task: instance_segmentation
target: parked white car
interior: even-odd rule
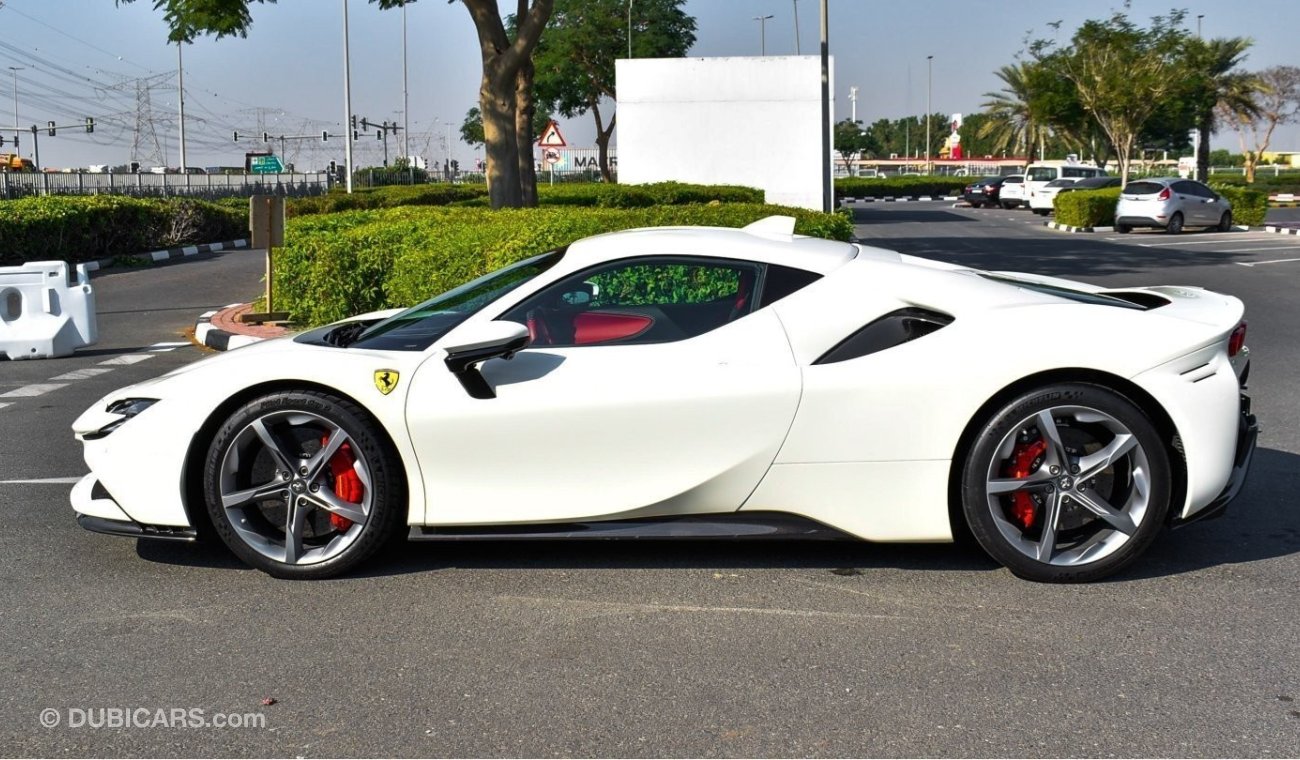
[[[347,571],[403,533],[416,540],[827,535],[891,542],[944,542],[968,528],[989,554],[1023,577],[1043,581],[1086,581],[1106,576],[1136,559],[1165,527],[1220,513],[1239,491],[1254,448],[1257,429],[1242,387],[1249,366],[1241,300],[1190,286],[1112,289],[1035,275],[984,272],[862,245],[795,236],[792,217],[770,217],[742,229],[654,228],[600,235],[521,261],[404,310],[368,315],[232,351],[115,392],[92,404],[73,424],[91,472],[71,492],[79,523],[91,530],[134,537],[192,539],[202,530],[216,534],[240,559],[277,577],[320,579]],[[1047,338],[1018,348],[1007,341],[1030,327]]]
[[[1059,179],[1051,181],[1042,186],[1030,190],[1030,195],[1028,204],[1033,213],[1045,216],[1053,213],[1055,196],[1064,188],[1069,187],[1079,180],[1073,178]]]
[[[1169,234],[1178,234],[1186,227],[1204,227],[1226,232],[1232,230],[1232,203],[1211,188],[1197,181],[1174,178],[1150,178],[1131,182],[1122,189],[1116,210],[1115,232],[1126,233],[1137,227],[1163,228]]]
[[[1023,174],[1007,175],[1001,187],[999,201],[1002,209],[1010,209],[1027,204],[1025,178]]]

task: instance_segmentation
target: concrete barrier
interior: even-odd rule
[[[15,267],[0,267],[0,356],[15,360],[70,356],[77,348],[92,345],[98,341],[94,293],[86,266],[78,265],[76,269],[77,282],[70,285],[68,263],[59,261],[29,262]]]

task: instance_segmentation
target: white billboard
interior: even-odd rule
[[[816,56],[749,57],[617,60],[616,64],[619,176],[621,184],[672,181],[708,184],[738,184],[764,189],[767,202],[821,210],[824,177],[831,171],[821,155],[821,86],[820,59]]]

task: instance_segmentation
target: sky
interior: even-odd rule
[[[188,166],[242,165],[244,151],[262,149],[261,133],[311,136],[286,142],[286,158],[309,170],[343,158],[343,4],[349,12],[353,112],[375,122],[403,120],[402,11],[384,11],[364,0],[281,0],[252,6],[253,24],[246,38],[200,39],[183,50]],[[79,127],[40,137],[41,163],[56,167],[125,163],[133,155],[160,154],[168,165],[178,166],[177,46],[166,43],[167,27],[150,0],[118,5],[112,0],[0,0],[0,126],[12,127],[16,73],[19,125],[82,124],[86,115],[97,118],[94,135]],[[925,112],[927,93],[927,56],[932,55],[928,92],[934,112],[969,113],[979,110],[985,94],[1001,86],[993,72],[1016,59],[1030,37],[1059,38],[1063,44],[1084,19],[1105,17],[1122,4],[1105,0],[828,0],[837,120],[850,116],[849,86],[858,87],[857,118],[865,122]],[[449,153],[467,167],[479,153],[459,141],[458,128],[467,110],[476,105],[481,68],[473,24],[461,3],[421,0],[406,11],[411,153],[439,161]],[[796,7],[801,53],[816,54],[819,34],[818,0],[688,0],[684,8],[699,22],[692,56],[759,56],[761,24],[753,17],[772,15],[765,25],[767,54],[794,54]],[[1198,14],[1205,37],[1245,36],[1255,41],[1245,65],[1249,70],[1300,62],[1294,34],[1300,27],[1300,0],[1131,0],[1129,16],[1142,21],[1175,7],[1187,10],[1189,30],[1195,31]],[[594,146],[593,118],[587,114],[560,124],[570,146]],[[356,165],[380,164],[384,147],[372,131],[357,143]],[[1300,124],[1278,128],[1273,148],[1300,150]],[[1239,151],[1235,133],[1225,130],[1212,145]],[[402,138],[390,133],[389,158],[402,154]],[[25,131],[19,149],[30,157],[32,137]],[[1048,24],[1063,21],[1058,34]]]

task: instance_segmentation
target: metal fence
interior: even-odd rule
[[[74,195],[117,194],[154,197],[173,196],[192,196],[205,198],[244,197],[254,194],[271,194],[293,196],[317,195],[326,193],[333,181],[327,173],[301,174],[163,174],[141,173],[14,173],[0,172],[0,198],[9,199],[33,195]]]

